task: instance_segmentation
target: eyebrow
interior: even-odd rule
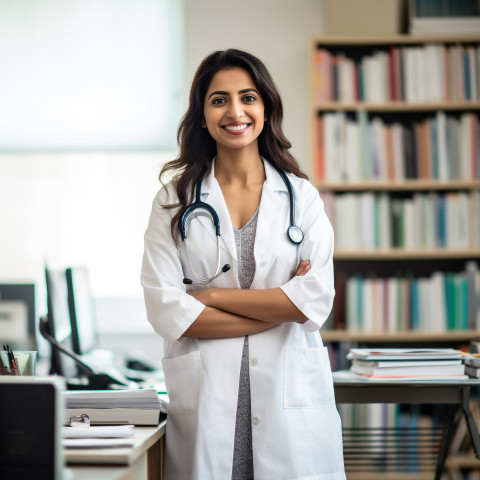
[[[253,91],[259,95],[259,93],[256,89],[252,88],[247,88],[238,91],[238,94],[241,94],[251,92]],[[214,91],[209,95],[208,99],[212,96],[217,94],[220,95],[226,95],[226,96],[230,95],[230,93],[226,91]]]

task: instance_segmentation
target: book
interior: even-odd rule
[[[400,362],[391,362],[396,365],[388,366],[373,366],[363,365],[359,363],[354,363],[351,368],[351,370],[354,374],[378,377],[418,376],[449,375],[465,375],[466,370],[465,366],[460,362],[452,364],[445,364],[445,362],[439,361],[437,365],[435,362],[425,362],[425,365],[421,364],[412,364],[406,360],[405,365],[399,365]]]
[[[480,378],[480,366],[474,366],[467,364],[465,364],[465,374],[466,374],[470,377],[476,378]]]
[[[462,351],[450,348],[412,348],[408,349],[398,348],[352,348],[349,352],[347,358],[352,359],[379,360],[411,360],[454,359],[462,358]]]
[[[475,368],[480,368],[480,358],[479,356],[475,356],[469,355],[465,357],[464,356],[464,361],[465,365],[471,366]]]
[[[69,423],[69,419],[74,416],[85,414],[89,416],[91,424],[102,425],[111,425],[115,424],[122,425],[158,425],[160,420],[161,404],[157,391],[153,389],[138,389],[130,390],[68,391],[64,392],[65,404],[65,424]]]

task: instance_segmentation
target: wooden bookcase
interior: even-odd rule
[[[360,276],[363,289],[369,281],[383,292],[389,291],[385,284],[391,278],[403,279],[404,296],[395,297],[398,302],[407,300],[408,305],[402,315],[404,319],[415,310],[420,317],[426,311],[436,315],[437,310],[421,310],[413,301],[414,285],[439,273],[441,282],[464,275],[467,262],[480,264],[480,35],[464,37],[395,35],[382,37],[320,37],[310,40],[311,178],[319,190],[335,230],[336,242],[334,259],[337,296],[331,317],[322,331],[323,340],[332,347],[334,369],[346,368],[345,355],[351,346],[466,346],[472,341],[480,341],[480,317],[469,315],[468,324],[449,321],[448,312],[444,312],[444,324],[418,323],[375,324],[370,328],[349,322],[349,279]],[[469,468],[473,462],[459,456],[450,462],[459,468]],[[381,318],[388,309],[388,294],[376,315]],[[463,233],[461,222],[468,224],[468,242],[458,239]],[[393,208],[401,209],[396,224],[392,225]],[[460,307],[449,301],[450,315]],[[414,478],[428,478],[420,471]],[[372,304],[363,314],[376,309]],[[356,235],[368,241],[356,242]],[[366,224],[375,231],[363,230]],[[446,296],[431,303],[446,301]],[[432,212],[436,223],[430,224]],[[394,240],[394,234],[403,241]],[[422,238],[416,233],[423,230]]]

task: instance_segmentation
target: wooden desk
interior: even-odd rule
[[[480,379],[432,381],[386,381],[380,380],[370,381],[353,377],[346,372],[336,372],[334,376],[334,382],[336,403],[384,403],[407,404],[431,404],[444,406],[444,426],[435,469],[435,479],[440,480],[444,467],[453,431],[456,414],[460,408],[466,423],[476,457],[480,460],[480,439],[477,427],[470,409],[470,387],[480,387]]]
[[[65,449],[65,455],[67,466],[65,480],[163,480],[164,438],[167,420],[163,420],[158,427],[135,427],[134,448],[119,448]]]

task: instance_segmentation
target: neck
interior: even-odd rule
[[[262,184],[265,180],[265,173],[263,164],[258,149],[254,152],[246,152],[242,150],[227,153],[221,151],[217,152],[215,167],[215,177],[220,185],[224,184],[248,186],[249,185]]]

